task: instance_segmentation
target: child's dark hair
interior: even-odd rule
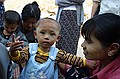
[[[86,39],[84,40],[91,41],[91,38],[90,37],[92,33],[96,38],[97,39],[105,46],[107,47],[108,46],[112,44],[112,43],[116,43],[120,44],[120,16],[110,13],[106,13],[104,14],[98,15],[92,18],[85,22],[81,30],[81,32],[82,36]]]
[[[25,21],[30,18],[34,18],[38,21],[40,18],[41,12],[39,6],[35,0],[34,2],[27,4],[23,9],[21,14],[22,16],[22,20]]]
[[[6,23],[11,24],[18,24],[19,25],[21,21],[20,16],[21,15],[17,12],[13,10],[9,10],[5,12],[3,16],[3,19]]]

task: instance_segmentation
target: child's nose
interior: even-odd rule
[[[49,39],[49,35],[47,34],[45,34],[44,38],[47,39]]]
[[[34,26],[30,23],[29,22],[29,27],[33,28],[32,27]]]
[[[12,32],[12,29],[8,29],[8,32]]]

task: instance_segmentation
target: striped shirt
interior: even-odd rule
[[[57,64],[59,62],[72,65],[74,66],[83,67],[84,66],[83,62],[84,60],[80,57],[76,57],[78,56],[68,53],[64,52],[66,51],[60,50],[59,49],[57,56],[56,55],[56,60],[55,60]],[[20,50],[20,56],[18,60],[12,60],[15,62],[22,65],[22,68],[29,59],[30,55],[28,50],[30,49],[27,47],[25,48],[23,48],[21,52]],[[42,52],[37,52],[35,58],[36,62],[37,62],[41,64],[47,61],[49,57],[50,56],[44,56],[40,54]]]

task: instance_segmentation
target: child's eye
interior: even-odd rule
[[[45,34],[45,32],[40,32],[41,34]]]
[[[14,29],[16,28],[12,28],[10,29]]]
[[[49,34],[52,35],[52,36],[56,34],[54,33]]]
[[[6,25],[5,28],[8,28]]]

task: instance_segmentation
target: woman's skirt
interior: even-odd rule
[[[66,50],[64,51],[74,54],[78,53],[77,52],[77,47],[80,35],[80,26],[78,26],[77,21],[77,11],[75,10],[63,10],[61,13],[59,20],[59,22],[61,26],[61,32],[60,33],[62,37],[61,38],[56,44],[56,48],[57,46],[59,49]]]

